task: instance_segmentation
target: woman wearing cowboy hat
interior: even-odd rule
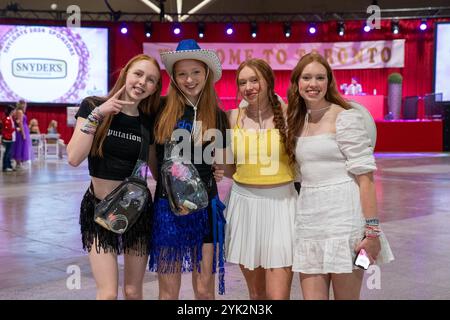
[[[184,216],[178,216],[171,211],[165,189],[162,184],[161,173],[158,177],[155,194],[154,221],[152,233],[152,246],[149,265],[151,271],[158,272],[159,292],[159,299],[178,299],[181,283],[181,272],[192,272],[194,293],[197,299],[214,299],[214,291],[216,266],[219,265],[219,294],[224,292],[223,278],[224,274],[223,244],[225,220],[223,216],[224,205],[220,201],[214,175],[214,164],[203,155],[214,151],[217,158],[220,149],[224,149],[225,133],[228,123],[225,113],[218,106],[218,100],[213,84],[220,79],[222,71],[220,61],[215,51],[201,49],[194,40],[182,40],[175,51],[161,53],[162,61],[171,79],[170,87],[156,118],[155,135],[158,173],[161,171],[164,155],[164,144],[170,140],[181,141],[175,137],[175,131],[185,133],[184,137],[188,137],[188,145],[192,152],[190,160],[194,165],[207,189],[209,202],[208,207]],[[222,136],[210,141],[201,141],[207,129],[219,129]],[[202,154],[201,159],[195,158],[196,154]],[[217,249],[219,254],[217,259]]]

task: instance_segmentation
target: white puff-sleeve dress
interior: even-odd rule
[[[301,189],[297,204],[297,211],[295,219],[295,238],[293,271],[309,274],[350,273],[357,267],[353,265],[356,254],[354,250],[359,241],[363,239],[365,228],[365,219],[362,212],[359,189],[355,176],[377,170],[368,134],[365,128],[363,118],[358,110],[350,109],[338,114],[336,122],[336,134],[325,134],[297,138],[296,159],[300,167],[301,179]],[[380,237],[381,245],[381,251],[376,261],[377,264],[385,263],[394,259],[391,249],[383,233]]]

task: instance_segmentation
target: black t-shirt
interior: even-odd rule
[[[217,128],[221,133],[223,138],[222,140],[206,141],[201,145],[194,145],[193,138],[191,141],[191,162],[198,171],[200,177],[205,184],[210,198],[214,197],[218,192],[216,183],[213,177],[212,163],[206,163],[203,154],[206,148],[214,153],[214,148],[225,148],[226,144],[229,139],[226,139],[226,129],[229,127],[226,115],[221,109],[217,108]],[[185,104],[184,113],[180,119],[178,119],[175,129],[182,129],[187,130],[187,136],[191,134],[194,116],[194,111],[192,107]],[[156,143],[156,149],[158,164],[158,170],[160,173],[164,158],[164,144],[160,144]],[[161,181],[161,175],[159,175],[157,183],[156,194],[158,196],[162,196]],[[165,99],[161,99],[162,106],[159,109],[160,113],[164,108]],[[213,142],[215,146],[208,146]],[[182,141],[181,137],[178,142]]]
[[[89,174],[94,177],[110,180],[115,180],[122,181],[131,174],[139,156],[142,138],[140,117],[142,117],[142,122],[150,132],[150,144],[154,143],[153,132],[153,117],[142,114],[139,116],[130,116],[121,112],[116,115],[114,115],[106,137],[103,144],[103,157],[88,155]],[[84,99],[75,117],[87,118],[95,106],[102,104],[99,100],[88,99],[96,105],[92,105],[87,99]]]

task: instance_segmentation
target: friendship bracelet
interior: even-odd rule
[[[368,238],[376,238],[380,236],[382,232],[380,228],[377,226],[372,226],[366,225],[365,236]]]
[[[87,120],[83,127],[79,130],[82,131],[84,133],[92,135],[95,135],[97,128],[98,124],[97,123],[93,123]]]
[[[98,126],[104,118],[99,109],[99,107],[95,107],[92,111],[88,116],[84,125],[80,130],[84,133],[92,135],[95,135]]]
[[[380,233],[365,233],[365,237],[368,238],[375,239],[373,238],[378,238],[380,235]]]
[[[380,224],[379,219],[377,218],[367,218],[369,219],[365,219],[366,225],[371,225],[376,226]]]
[[[373,239],[377,238],[381,235],[379,234],[365,234],[366,238]]]
[[[88,118],[91,122],[95,122],[100,123],[104,118],[104,117],[101,113],[98,106],[92,110],[93,111],[89,114]]]

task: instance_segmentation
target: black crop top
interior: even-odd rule
[[[212,165],[204,162],[203,158],[195,160],[195,155],[202,155],[205,150],[212,142],[207,141],[201,146],[195,146],[191,142],[191,161],[199,172],[200,177],[207,187],[208,192],[210,199],[218,194],[216,182],[212,174],[213,172]],[[184,109],[184,114],[177,122],[176,128],[188,130],[191,133],[194,115],[194,109],[190,106],[186,105]],[[226,129],[229,127],[226,115],[222,110],[218,109],[217,116],[217,124],[218,130],[220,130],[224,138],[221,145],[215,146],[213,147],[221,148],[225,148],[228,140],[229,143],[230,139],[226,139]],[[158,170],[160,173],[164,158],[164,145],[156,143],[156,147]],[[160,198],[162,195],[162,186],[161,175],[159,175],[155,194]],[[164,109],[164,105],[165,99],[161,99],[161,107],[159,108],[160,112]],[[195,149],[202,148],[201,152]],[[210,147],[208,149],[214,149]]]
[[[141,137],[140,117],[129,116],[121,112],[116,115],[114,115],[106,137],[103,144],[103,157],[88,155],[88,164],[90,176],[109,180],[116,180],[121,181],[130,176],[140,153]],[[84,98],[75,117],[87,118],[94,107]],[[153,117],[142,115],[144,125],[150,130],[150,144],[154,144],[153,131]],[[95,100],[96,107],[102,103],[97,100]]]

